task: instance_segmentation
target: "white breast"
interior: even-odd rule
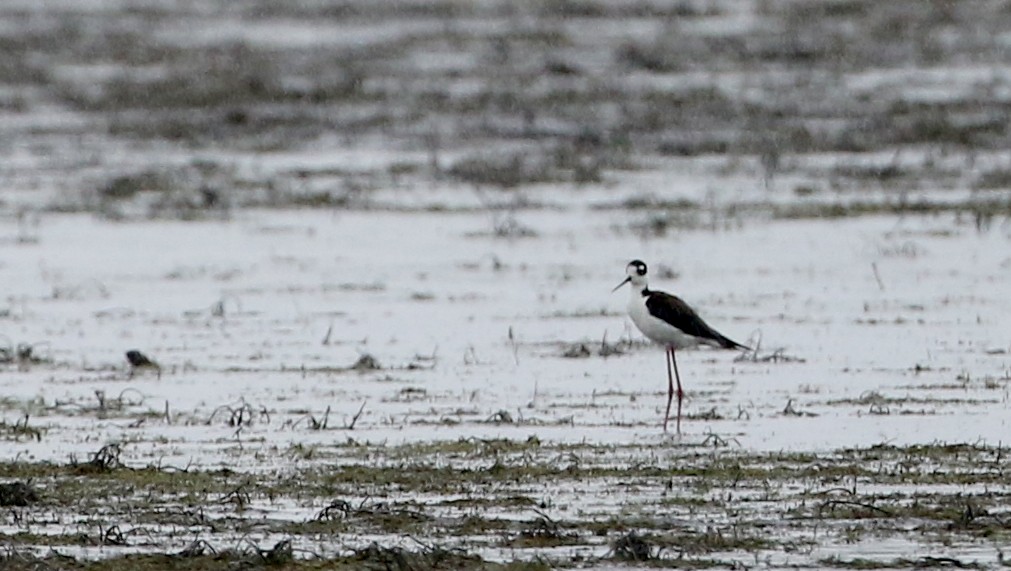
[[[636,327],[648,338],[657,343],[678,348],[698,346],[700,340],[684,333],[680,330],[653,316],[649,312],[645,304],[646,299],[641,293],[633,288],[628,305],[628,313]]]

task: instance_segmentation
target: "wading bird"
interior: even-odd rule
[[[615,287],[615,291],[627,283],[631,283],[631,293],[627,309],[630,317],[639,330],[649,339],[665,346],[669,388],[663,428],[666,433],[671,404],[675,391],[675,379],[677,384],[678,409],[677,414],[677,430],[679,434],[684,392],[679,377],[675,356],[675,349],[704,344],[726,349],[748,349],[747,347],[729,339],[713,329],[688,305],[678,297],[659,291],[649,290],[646,264],[639,260],[633,260],[626,267],[627,278]]]

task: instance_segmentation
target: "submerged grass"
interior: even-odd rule
[[[1008,132],[1001,95],[991,78],[936,79],[940,70],[1003,65],[1005,47],[998,39],[1011,21],[1011,12],[997,2],[932,2],[926,9],[910,1],[764,2],[756,9],[763,26],[737,26],[738,8],[671,4],[556,0],[517,19],[512,3],[496,0],[478,4],[347,1],[333,7],[303,2],[271,6],[261,1],[207,18],[203,10],[186,4],[156,9],[114,8],[94,14],[61,5],[45,6],[42,19],[20,9],[0,7],[0,13],[11,25],[0,46],[9,57],[0,63],[0,107],[24,116],[26,147],[44,147],[53,130],[71,141],[84,128],[88,144],[60,147],[77,158],[52,174],[57,178],[83,170],[72,166],[114,153],[101,146],[111,136],[159,149],[166,143],[194,160],[225,147],[230,151],[301,150],[306,143],[337,153],[346,148],[424,151],[427,161],[405,154],[342,180],[351,191],[357,177],[386,186],[453,179],[468,191],[475,185],[511,189],[545,184],[608,185],[626,169],[639,169],[657,159],[719,157],[731,172],[744,162],[757,161],[756,186],[773,187],[777,173],[794,170],[802,190],[825,179],[804,157],[827,153],[929,152],[923,166],[844,167],[829,176],[856,191],[936,188],[939,174],[947,187],[965,186],[960,167],[933,168],[947,156],[963,155],[970,171],[976,154],[1002,151]],[[369,205],[354,192],[333,192],[332,164],[225,186],[232,204],[336,208]],[[135,182],[152,182],[183,217],[199,218],[204,195],[118,171],[126,161],[100,161],[112,181],[99,192],[119,202],[136,193]],[[784,217],[857,215],[881,208],[868,205],[790,208]],[[992,167],[968,177],[978,189],[1003,188],[1008,174]],[[94,119],[56,128],[47,119],[51,106]],[[722,30],[721,35],[670,32],[699,18]],[[727,76],[762,77],[744,89],[728,88]],[[53,208],[109,208],[109,204],[61,204]],[[364,35],[368,41],[349,41],[374,28],[398,33]],[[284,21],[277,35],[255,33],[276,26]]]
[[[500,563],[487,561],[478,556],[461,551],[439,549],[411,550],[374,544],[345,556],[296,558],[290,541],[284,540],[267,549],[251,545],[243,549],[227,549],[219,551],[208,543],[198,541],[179,553],[121,555],[95,560],[82,560],[54,553],[44,556],[12,550],[0,555],[0,566],[9,571],[24,571],[42,569],[60,569],[90,571],[133,570],[206,571],[243,569],[314,570],[404,570],[417,571],[440,570],[511,571],[546,571],[551,568],[542,562],[524,562]]]
[[[0,479],[13,481],[3,489],[30,491],[7,502],[19,510],[6,540],[18,546],[133,545],[155,552],[166,529],[198,529],[207,539],[222,543],[238,540],[254,530],[291,539],[284,551],[254,549],[169,555],[134,555],[114,561],[137,568],[225,568],[230,564],[261,565],[268,561],[289,569],[342,568],[537,568],[544,549],[580,547],[550,565],[587,565],[586,548],[602,557],[665,566],[709,567],[720,554],[794,553],[821,543],[858,542],[865,536],[903,538],[914,532],[919,542],[1008,538],[1010,526],[1003,508],[1011,494],[1006,482],[1007,450],[997,446],[940,443],[905,447],[882,445],[828,453],[763,453],[699,446],[560,444],[531,440],[472,439],[393,446],[363,444],[339,449],[347,453],[269,473],[131,466],[127,449],[103,447],[86,462],[59,464],[17,461],[0,463]],[[346,556],[315,556],[318,542],[337,536],[358,551]],[[425,547],[418,552],[369,544],[374,537],[413,537]],[[511,567],[490,563],[473,553],[504,546],[516,560]],[[64,568],[105,569],[115,564],[72,560]],[[20,551],[7,554],[9,564],[33,560]],[[59,524],[71,514],[86,527]],[[599,548],[610,543],[610,555]]]

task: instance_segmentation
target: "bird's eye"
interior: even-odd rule
[[[647,270],[645,265],[639,265],[636,270],[638,275],[642,276],[646,274]]]

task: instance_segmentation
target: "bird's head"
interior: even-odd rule
[[[626,267],[626,273],[627,277],[611,291],[615,291],[627,283],[631,282],[636,288],[640,288],[646,285],[647,279],[647,267],[645,263],[637,259],[628,263]]]

